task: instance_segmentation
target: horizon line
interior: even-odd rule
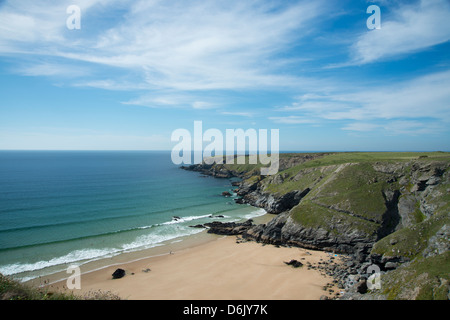
[[[66,152],[131,152],[172,152],[172,149],[0,149],[0,152],[9,151],[24,151],[31,152],[35,151]],[[356,153],[360,152],[375,153],[392,152],[401,153],[407,153],[411,152],[418,153],[437,153],[441,152],[446,153],[450,152],[450,151],[440,150],[427,151],[421,150],[392,151],[386,150],[377,151],[371,150],[279,150],[278,153],[327,153],[331,152],[338,153]],[[247,155],[248,154],[254,154],[247,151],[241,151],[237,152],[235,151],[239,156],[239,153],[243,152]],[[198,151],[190,151],[193,152],[203,152],[203,149]],[[269,153],[271,152],[267,151]]]

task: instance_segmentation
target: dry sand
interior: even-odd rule
[[[87,273],[81,275],[81,290],[74,290],[74,294],[82,294],[91,291],[110,291],[124,299],[135,300],[172,300],[295,300],[318,299],[323,295],[329,295],[322,288],[333,279],[322,275],[319,271],[306,268],[306,261],[316,265],[321,259],[328,260],[328,254],[324,252],[295,248],[278,247],[252,242],[236,243],[236,237],[221,237],[210,242],[165,255],[112,266]],[[126,276],[120,279],[112,279],[112,274],[118,267],[126,270]],[[302,262],[304,266],[300,268],[294,268],[283,263],[295,259]],[[66,282],[62,281],[51,285],[52,289],[62,290]]]

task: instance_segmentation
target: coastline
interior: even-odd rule
[[[322,274],[317,270],[307,268],[307,263],[316,264],[329,258],[329,253],[298,248],[279,247],[270,245],[264,245],[253,241],[238,243],[235,236],[215,236],[203,242],[192,242],[187,246],[171,253],[141,258],[103,267],[81,275],[81,290],[66,290],[66,280],[48,284],[47,288],[51,291],[71,291],[75,294],[82,295],[101,290],[117,295],[122,299],[137,300],[318,300],[324,295],[332,299],[332,292],[323,290],[333,279]],[[112,274],[118,267],[126,270],[126,275],[120,279],[112,279]],[[284,263],[295,259],[305,264],[300,268],[294,268]],[[338,292],[337,288],[330,286],[334,292]]]
[[[39,276],[23,282],[32,286],[39,287],[49,286],[58,283],[65,282],[70,275],[65,270],[71,266],[78,266],[82,274],[86,274],[104,269],[110,267],[119,266],[127,263],[131,263],[146,259],[156,258],[199,246],[218,239],[223,236],[210,233],[209,234],[206,229],[198,233],[184,236],[162,242],[155,246],[145,249],[121,253],[107,258],[102,258],[78,265],[77,263],[67,263],[63,271],[58,271],[47,274],[43,276]],[[264,224],[270,221],[274,216],[268,213],[251,218],[257,224]]]

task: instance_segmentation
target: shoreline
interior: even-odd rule
[[[71,275],[66,273],[66,269],[71,265],[80,267],[82,274],[86,274],[107,268],[139,261],[139,260],[155,258],[202,245],[215,240],[223,236],[215,234],[209,234],[206,229],[198,233],[180,237],[165,241],[153,247],[134,251],[121,253],[111,257],[107,257],[83,263],[80,265],[76,263],[68,263],[63,271],[58,271],[24,281],[24,283],[34,286],[42,287],[65,281]],[[267,213],[251,218],[256,224],[264,224],[272,219],[274,215]]]
[[[237,236],[221,236],[213,235],[204,241],[187,243],[175,252],[158,255],[120,262],[81,274],[81,289],[70,290],[66,288],[66,280],[57,281],[46,284],[46,288],[52,291],[70,292],[82,296],[99,290],[117,295],[122,299],[135,300],[319,300],[323,295],[333,299],[334,295],[329,289],[340,292],[335,286],[331,285],[333,278],[322,274],[319,270],[307,267],[308,263],[315,265],[329,258],[330,253],[299,248],[280,247],[258,243],[253,241],[237,242]],[[122,279],[112,279],[112,273],[118,268],[124,269],[126,274]],[[293,259],[303,262],[303,267],[294,268],[284,263]],[[65,279],[70,276],[66,274]]]

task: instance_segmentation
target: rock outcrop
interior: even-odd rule
[[[208,228],[208,233],[211,233],[221,235],[241,235],[248,231],[253,225],[254,227],[253,220],[250,219],[242,223],[230,222],[220,222],[216,221],[209,223],[205,223],[204,226]]]

